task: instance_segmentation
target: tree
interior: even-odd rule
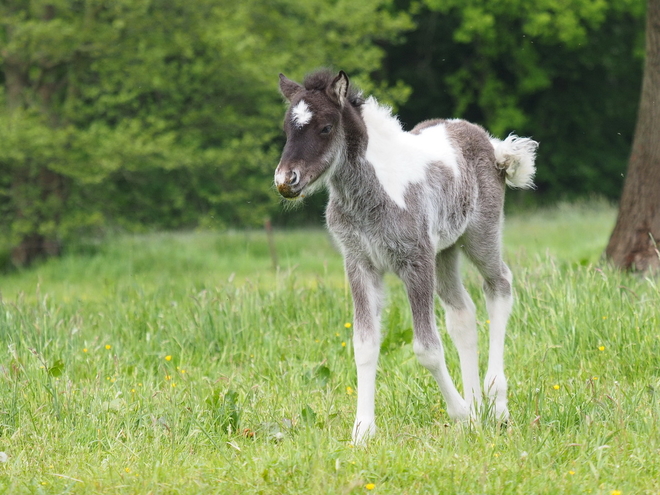
[[[660,66],[660,0],[648,0],[646,28],[646,54],[642,87],[636,128],[616,224],[606,249],[606,255],[617,267],[641,271],[652,270],[657,271],[660,267]]]
[[[0,83],[5,89],[0,96],[0,239],[9,238],[15,264],[27,264],[37,257],[58,253],[62,244],[84,231],[115,224],[131,230],[213,226],[256,226],[280,206],[270,186],[282,142],[280,125],[285,108],[277,89],[277,74],[283,71],[295,78],[320,65],[337,65],[351,72],[364,87],[395,101],[405,98],[405,87],[375,85],[370,74],[379,68],[384,52],[382,45],[397,39],[401,32],[412,27],[408,14],[392,10],[391,0],[337,1],[313,0],[195,0],[0,0]]]
[[[645,0],[570,0],[559,2],[552,0],[425,0],[417,3],[416,30],[409,33],[405,44],[388,47],[387,72],[411,87],[413,94],[400,108],[401,120],[410,127],[421,120],[433,117],[460,117],[482,124],[493,134],[502,137],[513,131],[521,135],[531,135],[540,142],[535,193],[515,199],[548,202],[590,195],[601,195],[614,200],[620,195],[627,156],[632,142],[642,71],[644,44],[643,33]]]

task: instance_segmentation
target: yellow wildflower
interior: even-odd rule
[[[111,345],[107,344],[106,343],[105,348],[106,350],[110,350],[112,347]]]
[[[172,357],[171,355],[167,355],[166,357],[165,355],[165,360],[167,361],[171,361]]]
[[[375,488],[375,484],[373,483],[369,483],[365,485],[365,488],[368,490],[373,490]]]
[[[560,385],[556,384],[553,386],[553,389],[558,390],[560,389]]]
[[[348,322],[344,324],[344,327],[348,329],[351,328],[352,324],[349,322]]]

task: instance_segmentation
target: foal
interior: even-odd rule
[[[447,411],[451,418],[462,420],[479,410],[482,400],[478,363],[475,305],[462,284],[459,271],[459,247],[484,276],[484,289],[490,322],[490,347],[484,389],[498,421],[508,419],[507,388],[503,362],[505,329],[512,307],[511,273],[500,256],[505,184],[518,188],[531,188],[537,142],[511,135],[503,141],[491,137],[482,127],[460,120],[431,120],[420,123],[410,132],[405,132],[389,108],[380,106],[372,96],[364,101],[343,71],[336,75],[324,69],[309,75],[301,86],[280,74],[280,90],[290,104],[283,122],[287,140],[274,180],[280,194],[289,199],[301,198],[324,185],[330,191],[326,214],[327,226],[341,248],[354,302],[354,353],[357,370],[357,412],[352,434],[355,444],[363,444],[375,431],[375,378],[381,338],[380,318],[384,300],[383,274],[389,270],[397,274],[406,286],[414,324],[413,348],[421,364],[434,376],[447,403]],[[464,395],[460,396],[447,370],[442,343],[434,320],[434,290],[445,308],[447,329],[459,353]]]

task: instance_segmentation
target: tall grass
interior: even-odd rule
[[[412,324],[404,290],[394,278],[388,278],[389,304],[383,319],[384,333],[377,389],[378,436],[364,450],[351,447],[349,440],[355,405],[355,376],[350,341],[351,305],[340,258],[324,231],[278,232],[276,238],[281,269],[273,271],[265,235],[259,232],[164,234],[120,237],[3,279],[0,312],[0,453],[1,493],[595,493],[657,493],[659,489],[660,289],[655,281],[616,272],[601,264],[599,258],[614,220],[614,211],[604,204],[549,210],[509,217],[506,235],[507,257],[515,277],[516,303],[508,334],[506,357],[510,386],[511,425],[501,430],[489,424],[453,424],[447,416],[436,384],[416,360],[410,344]],[[478,274],[466,265],[467,286],[479,307],[480,345],[485,366],[487,327]],[[458,358],[443,329],[450,369],[458,379]]]

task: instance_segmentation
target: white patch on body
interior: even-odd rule
[[[291,116],[293,124],[299,129],[308,123],[309,123],[313,116],[313,114],[306,102],[304,100],[300,100],[300,102],[292,109]]]
[[[405,209],[405,191],[409,185],[421,182],[425,179],[427,169],[430,164],[438,164],[451,170],[456,177],[460,174],[456,152],[447,135],[445,124],[440,124],[424,129],[418,134],[412,134],[403,130],[398,119],[392,115],[390,107],[380,106],[374,98],[369,97],[363,107],[362,112],[369,139],[366,154],[366,158],[374,168],[378,179],[386,192],[397,205]]]

